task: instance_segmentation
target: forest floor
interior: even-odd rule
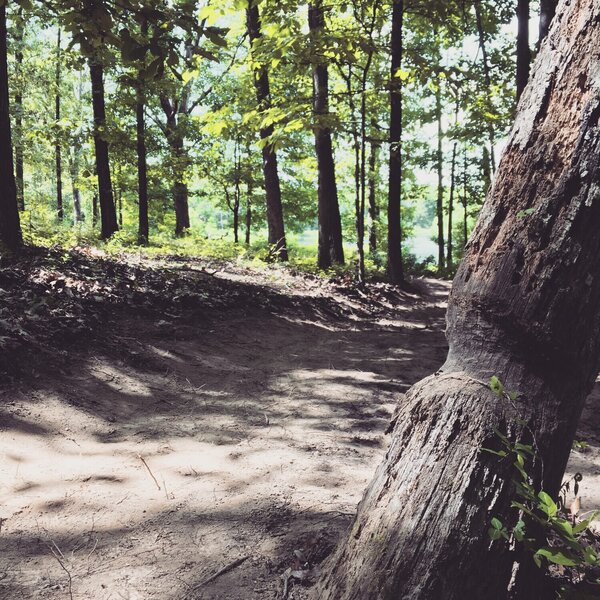
[[[360,291],[348,281],[329,281],[277,267],[255,268],[213,261],[169,258],[150,260],[132,254],[112,259],[93,251],[80,250],[67,253],[34,251],[21,262],[0,269],[0,339],[3,379],[0,389],[0,599],[193,600],[302,599],[318,568],[349,524],[358,501],[386,447],[385,431],[396,404],[410,385],[439,368],[445,358],[444,319],[448,282],[417,280],[410,294],[380,283]],[[574,452],[569,471],[582,471],[583,510],[600,507],[600,413],[600,392],[594,392],[579,435],[591,445],[583,452]]]

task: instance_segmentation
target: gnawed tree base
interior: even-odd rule
[[[481,449],[497,446],[496,429],[534,447],[539,460],[533,476],[534,486],[556,496],[558,492],[583,404],[594,382],[600,363],[600,164],[600,56],[597,51],[600,28],[600,4],[594,0],[562,0],[554,24],[534,66],[532,79],[523,94],[513,132],[454,283],[449,303],[447,336],[451,350],[442,371],[411,388],[396,422],[391,448],[366,492],[349,536],[329,561],[314,597],[320,600],[543,600],[549,597],[539,584],[539,571],[532,569],[532,557],[513,555],[507,542],[492,542],[486,532],[494,515],[510,527],[518,519],[510,505],[514,490],[512,461],[501,461]],[[492,393],[487,382],[496,374],[509,390],[521,394],[516,401]]]
[[[492,392],[487,383],[461,371],[436,374],[414,386],[406,396],[404,407],[397,416],[391,446],[359,506],[358,514],[348,539],[325,567],[326,574],[315,597],[321,600],[362,600],[369,599],[452,600],[506,598],[516,556],[509,551],[506,541],[492,542],[486,534],[492,517],[508,514],[513,492],[512,479],[515,473],[512,461],[502,461],[481,449],[498,448],[499,440],[494,430],[506,433],[513,439],[550,448],[568,433],[564,427],[555,427],[533,441],[529,425],[518,425],[523,419],[532,424],[536,419],[526,398],[513,402]],[[550,464],[544,464],[545,475],[563,471],[568,453],[563,452]],[[546,395],[552,393],[539,382],[535,394]],[[544,414],[544,421],[558,423],[558,415]],[[518,517],[515,512],[512,516],[516,524]]]

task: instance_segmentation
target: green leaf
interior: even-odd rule
[[[545,547],[540,549],[536,552],[534,556],[534,561],[536,556],[546,558],[550,562],[554,564],[565,566],[571,566],[573,567],[578,565],[579,561],[568,556],[560,550],[555,548]]]
[[[542,491],[538,493],[538,497],[541,502],[540,509],[548,515],[548,517],[554,517],[557,513],[558,509],[556,504],[546,492]]]

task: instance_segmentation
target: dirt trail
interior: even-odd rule
[[[193,318],[153,318],[130,311],[117,317],[114,352],[83,351],[69,366],[27,385],[20,383],[0,389],[0,598],[175,600],[196,598],[230,600],[283,598],[280,575],[305,563],[318,564],[330,551],[349,522],[363,490],[386,448],[384,432],[401,392],[442,365],[446,350],[443,328],[447,284],[429,281],[425,296],[405,295],[404,302],[368,315],[352,297],[338,297],[330,288],[283,273],[235,271],[217,274],[221,285],[254,288],[294,300],[283,305],[251,303]],[[593,446],[578,456],[572,466],[597,474],[598,450]],[[304,598],[302,586],[291,586],[287,598]],[[594,441],[595,426],[588,414],[586,437]],[[231,564],[234,568],[205,584],[206,580]],[[330,307],[343,304],[342,314]]]

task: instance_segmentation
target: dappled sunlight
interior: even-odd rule
[[[429,310],[427,323],[422,322],[425,305],[398,318],[408,319],[409,327],[392,318],[327,321],[317,313],[243,313],[216,322],[177,324],[176,335],[165,335],[164,327],[151,327],[137,314],[120,322],[122,340],[140,340],[131,355],[114,356],[99,351],[82,356],[72,374],[46,378],[44,384],[23,390],[3,412],[0,467],[2,532],[11,565],[7,576],[17,593],[20,588],[49,590],[59,596],[67,591],[65,573],[54,554],[60,552],[72,575],[74,598],[81,589],[98,598],[124,589],[131,595],[147,589],[147,581],[168,578],[173,600],[182,598],[199,581],[241,555],[250,557],[238,570],[260,580],[257,589],[276,590],[278,573],[286,569],[296,547],[305,547],[323,557],[330,551],[387,445],[383,433],[402,393],[416,380],[438,368],[444,358],[445,344],[439,325],[444,309]]]

